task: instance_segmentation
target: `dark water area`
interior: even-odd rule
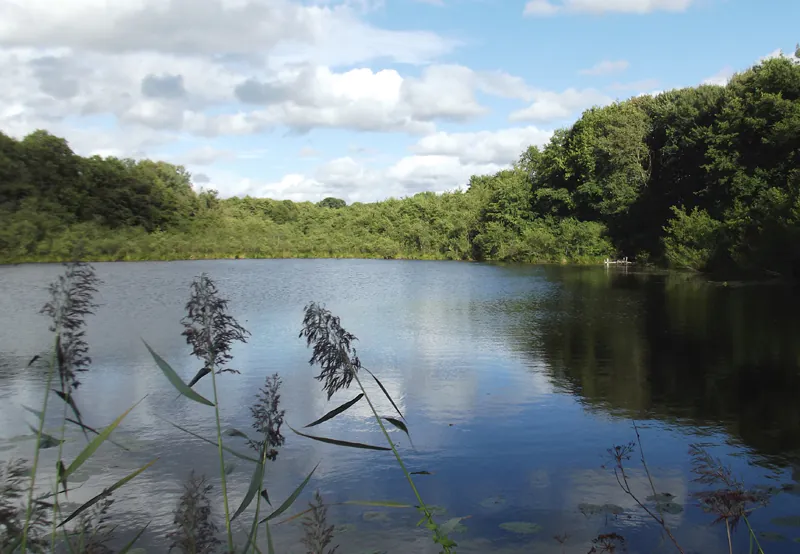
[[[199,369],[181,335],[180,321],[192,278],[206,271],[230,300],[230,311],[253,335],[247,344],[234,347],[236,374],[218,378],[224,426],[249,430],[249,407],[268,373],[281,374],[286,422],[297,429],[357,394],[354,390],[341,392],[328,402],[308,363],[310,353],[298,335],[306,302],[323,302],[359,340],[359,358],[379,376],[408,420],[414,447],[397,431],[394,436],[411,471],[432,472],[415,478],[424,500],[446,511],[438,521],[464,515],[466,530],[453,535],[461,552],[587,552],[598,533],[616,532],[626,537],[628,552],[674,552],[656,525],[617,484],[606,449],[637,439],[631,421],[636,420],[656,489],[673,495],[681,510],[665,517],[687,552],[727,552],[726,528],[700,509],[692,494],[708,487],[693,481],[689,444],[701,443],[747,485],[781,490],[749,517],[767,554],[800,552],[800,517],[800,290],[779,286],[710,283],[686,274],[640,272],[626,268],[492,265],[442,262],[335,260],[246,260],[95,264],[101,285],[98,311],[89,321],[87,337],[94,362],[76,396],[87,424],[102,427],[142,399],[113,437],[132,451],[105,444],[76,477],[69,501],[76,506],[150,459],[158,462],[116,494],[112,512],[121,544],[152,520],[142,544],[150,552],[165,552],[176,499],[191,468],[210,477],[219,495],[216,449],[173,428],[165,418],[209,438],[214,436],[214,410],[178,398],[140,341],[144,339],[187,380]],[[51,343],[46,317],[36,314],[47,298],[46,286],[62,271],[59,265],[0,266],[0,459],[30,458],[34,450],[27,425],[35,419],[21,406],[40,407],[46,373],[43,367],[24,368],[31,356],[45,352]],[[316,489],[330,502],[386,500],[414,503],[414,498],[390,453],[346,449],[298,437],[286,428],[286,444],[267,476],[272,502],[282,502],[317,463],[321,465],[289,515],[302,510]],[[347,505],[328,508],[341,553],[438,553],[425,529],[416,527],[417,511]],[[360,403],[314,432],[345,440],[381,445],[382,438],[366,404]],[[303,553],[299,521],[273,526],[278,552]],[[229,488],[234,508],[246,492],[253,467],[234,458]],[[632,490],[643,499],[652,493],[637,452],[627,464]],[[55,452],[43,450],[42,482],[52,486]],[[86,440],[70,428],[64,458],[74,457]],[[741,524],[733,536],[737,551],[748,552],[747,528]],[[500,525],[509,522],[531,522],[531,534],[512,533]],[[46,428],[56,433],[62,406],[53,403]],[[621,514],[594,514],[586,505],[621,507]],[[390,415],[392,407],[375,393],[380,412]],[[209,397],[210,382],[199,382],[197,391]],[[243,533],[250,519],[245,515],[235,529]],[[568,534],[564,548],[552,536]],[[247,447],[229,437],[231,447]],[[221,500],[213,506],[221,519]]]

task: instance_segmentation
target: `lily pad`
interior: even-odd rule
[[[460,517],[452,518],[441,525],[440,528],[441,532],[445,534],[452,534],[461,533],[467,531],[467,527],[460,523],[464,519],[470,516],[466,516],[464,517]]]
[[[684,509],[681,505],[674,502],[660,502],[656,504],[657,510],[663,513],[674,515],[682,513]]]
[[[513,533],[522,534],[535,534],[541,531],[542,528],[539,524],[527,522],[507,522],[499,525],[500,528]]]
[[[781,517],[778,517],[771,520],[772,523],[779,526],[794,527],[800,527],[800,516],[785,516]]]
[[[650,501],[654,501],[660,503],[671,502],[675,495],[668,493],[658,493],[658,494],[647,496],[646,500]]]
[[[485,508],[492,508],[500,506],[506,503],[506,501],[501,495],[490,497],[485,499],[480,502],[480,505]]]
[[[753,487],[753,490],[758,493],[762,493],[769,496],[773,496],[779,494],[785,490],[781,487],[773,485],[760,484]]]
[[[347,533],[356,530],[356,525],[352,524],[343,524],[335,526],[335,533],[338,534]]]
[[[367,511],[362,514],[362,518],[364,521],[381,522],[386,522],[390,521],[390,517],[387,512],[377,511]]]
[[[787,540],[785,536],[779,533],[771,532],[760,532],[759,534],[761,538],[770,541],[785,541]]]
[[[624,508],[617,505],[609,504],[599,505],[597,504],[583,503],[578,505],[578,510],[587,517],[598,515],[619,515],[624,513]]]
[[[781,486],[783,491],[793,495],[800,495],[800,483],[788,483]]]

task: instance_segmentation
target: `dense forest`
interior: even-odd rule
[[[332,197],[315,204],[247,197],[222,199],[213,191],[195,191],[190,175],[183,167],[155,161],[77,156],[65,140],[39,130],[20,140],[0,134],[0,260],[6,262],[65,260],[79,251],[86,260],[187,259],[225,257],[361,257],[550,262],[596,262],[608,256],[627,256],[638,261],[702,270],[723,270],[800,276],[800,66],[795,58],[770,59],[734,76],[726,86],[707,85],[634,98],[605,107],[588,109],[572,127],[558,130],[544,148],[528,147],[513,167],[493,175],[472,176],[466,190],[444,194],[422,193],[407,198],[349,205]]]

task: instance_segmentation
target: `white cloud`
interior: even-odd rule
[[[618,60],[614,61],[610,60],[604,60],[597,63],[590,68],[580,70],[579,73],[583,75],[598,76],[620,73],[629,68],[629,62],[625,60]]]
[[[402,62],[426,62],[448,51],[457,43],[428,32],[378,29],[361,20],[352,2],[329,6],[305,5],[287,0],[116,0],[112,3],[101,0],[77,0],[55,3],[50,0],[27,0],[23,3],[5,2],[0,6],[0,47],[65,47],[94,52],[157,52],[193,56],[228,57],[230,61],[263,59],[274,50],[289,59],[323,53],[329,58],[324,63],[354,64],[381,57],[390,57]]]
[[[612,12],[642,14],[658,11],[679,12],[686,11],[696,0],[529,0],[525,6],[523,14],[527,16],[551,16],[560,13],[580,13],[599,14]]]
[[[595,89],[585,89],[581,90],[570,88],[562,92],[540,91],[535,94],[533,103],[526,108],[512,112],[509,117],[509,121],[550,122],[564,119],[574,116],[576,113],[594,106],[599,106],[611,104],[615,100]]]
[[[402,197],[425,191],[443,192],[464,187],[472,175],[494,173],[510,166],[529,145],[543,145],[553,132],[529,126],[491,131],[460,133],[437,132],[422,138],[411,147],[411,154],[378,169],[360,158],[345,156],[324,162],[308,174],[290,173],[276,181],[271,182],[242,179],[231,173],[208,171],[211,186],[218,189],[223,197],[248,195],[290,199],[298,201],[318,201],[327,196],[341,197],[349,202],[379,200],[389,196]]]
[[[412,148],[413,152],[420,155],[439,155],[455,157],[463,164],[474,164],[491,163],[504,165],[516,160],[523,151],[530,145],[544,145],[552,135],[552,131],[540,129],[532,126],[505,129],[498,131],[488,131],[457,133],[438,132],[420,139]]]
[[[703,80],[701,84],[718,85],[726,85],[734,73],[733,67],[727,66],[715,74]]]

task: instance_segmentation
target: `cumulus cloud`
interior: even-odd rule
[[[608,74],[620,73],[626,70],[629,66],[629,62],[625,60],[618,60],[614,61],[608,60],[604,60],[597,63],[593,66],[589,68],[580,70],[579,73],[583,75],[595,76],[610,75]]]
[[[726,85],[734,73],[733,67],[727,66],[715,74],[707,78],[702,81],[703,84],[716,85]]]
[[[510,121],[527,121],[540,123],[561,120],[571,117],[576,113],[594,106],[603,106],[611,103],[615,100],[595,89],[580,89],[569,88],[562,92],[542,91],[536,93],[532,104],[525,108],[512,112],[509,117]]]
[[[55,3],[50,0],[27,0],[23,3],[4,3],[0,8],[0,47],[64,47],[96,52],[116,53],[129,52],[156,52],[192,56],[200,55],[217,58],[224,55],[237,59],[261,58],[271,53],[292,57],[325,52],[340,64],[353,64],[376,58],[389,57],[401,62],[426,62],[448,51],[457,43],[428,32],[378,29],[363,21],[350,2],[327,5],[307,5],[287,0],[116,0],[112,2],[85,0]]]
[[[625,13],[644,14],[656,11],[681,12],[686,11],[696,0],[529,0],[524,7],[523,15],[537,17],[550,16],[562,13],[569,13],[578,14],[582,13],[597,14],[616,12],[617,13]]]
[[[502,165],[508,164],[517,159],[522,151],[531,145],[544,145],[552,135],[552,131],[530,126],[505,129],[498,131],[488,131],[457,133],[451,133],[439,132],[422,138],[412,148],[413,152],[420,155],[434,155],[455,157],[463,164],[483,164],[490,163]]]
[[[358,152],[324,162],[307,174],[290,173],[273,182],[240,178],[232,173],[209,171],[211,186],[219,190],[222,197],[247,195],[290,199],[298,201],[318,201],[327,196],[335,196],[351,202],[365,202],[379,200],[390,196],[403,197],[426,191],[443,192],[463,188],[474,174],[491,174],[509,167],[527,147],[533,144],[542,145],[551,137],[552,131],[530,126],[489,131],[456,133],[437,132],[424,137],[411,146],[411,154],[381,167],[376,167],[358,156]]]

